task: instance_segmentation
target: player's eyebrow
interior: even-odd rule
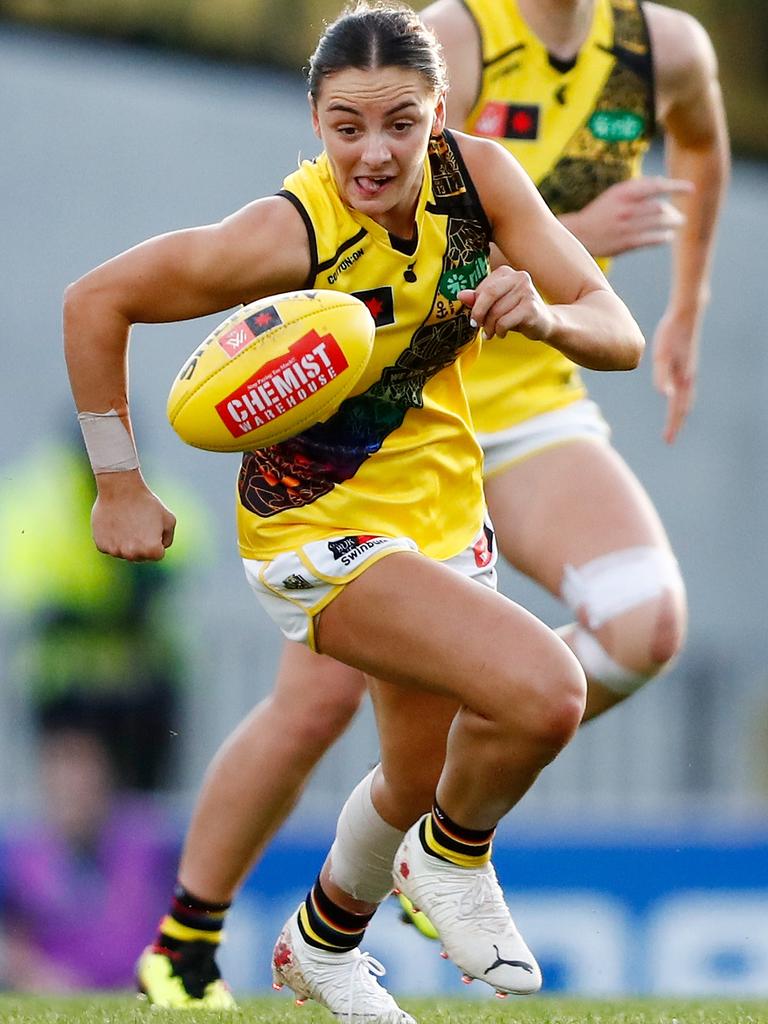
[[[341,101],[332,101],[327,108],[329,112],[344,112],[356,115],[360,114],[359,108],[346,104]],[[408,108],[418,106],[414,100],[408,99],[396,105],[385,112],[385,116],[392,116]]]

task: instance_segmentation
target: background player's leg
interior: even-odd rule
[[[227,910],[239,885],[294,806],[314,766],[352,720],[366,688],[362,674],[293,642],[285,644],[273,693],[260,703],[223,743],[208,769],[185,841],[176,889],[153,945],[144,952],[138,966],[139,984],[154,1004],[169,1007],[194,1006],[228,1009],[233,1000],[222,984],[215,958]]]
[[[354,669],[311,651],[303,645],[285,642],[273,692],[258,705],[221,746],[208,769],[187,835],[179,869],[179,881],[193,892],[211,900],[231,900],[240,883],[298,799],[309,776],[322,756],[349,725],[365,692],[365,678]]]
[[[665,532],[655,508],[639,481],[614,449],[606,443],[576,440],[543,450],[510,466],[486,480],[486,494],[500,549],[513,566],[571,604],[577,621],[559,631],[576,653],[588,678],[587,720],[617,704],[666,667],[683,645],[686,623],[685,589]]]

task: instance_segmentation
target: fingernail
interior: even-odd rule
[[[469,323],[470,321],[470,326],[474,329],[476,329],[478,325],[476,321],[471,317]]]

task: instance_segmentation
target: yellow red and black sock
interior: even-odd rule
[[[231,902],[216,903],[205,901],[194,895],[177,882],[169,911],[161,920],[153,948],[157,952],[175,953],[182,952],[188,943],[209,943],[213,951],[219,944],[223,934],[224,920]]]
[[[423,819],[419,832],[420,840],[425,851],[431,855],[461,867],[474,868],[482,866],[490,860],[495,827],[488,830],[472,830],[459,825],[450,819],[435,801],[431,813]]]
[[[318,877],[313,887],[300,907],[298,914],[299,929],[306,942],[313,947],[334,952],[344,952],[355,948],[360,944],[368,924],[373,916],[373,912],[366,914],[357,914],[346,910],[331,900],[323,890]]]

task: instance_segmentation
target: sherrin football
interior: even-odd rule
[[[190,446],[218,452],[246,451],[273,445],[329,418],[356,386],[371,356],[375,332],[374,319],[362,300],[330,289],[277,294],[246,305],[225,319],[186,361],[171,387],[167,407],[168,420],[181,439]]]

